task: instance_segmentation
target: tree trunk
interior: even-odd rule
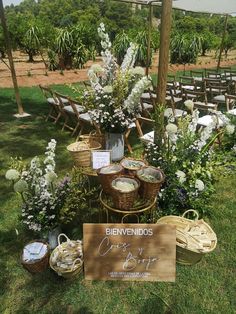
[[[32,62],[30,63],[34,62],[34,58],[33,60],[34,54],[30,51],[29,50],[28,55],[29,57],[28,62]]]

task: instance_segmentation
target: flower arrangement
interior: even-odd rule
[[[108,35],[105,31],[105,27],[103,23],[101,23],[98,29],[98,33],[101,40],[103,65],[96,64],[92,65],[88,72],[89,79],[93,90],[85,92],[84,97],[84,102],[90,110],[89,113],[92,119],[104,132],[117,133],[123,133],[135,119],[136,115],[140,112],[141,108],[140,103],[140,97],[144,90],[151,86],[151,81],[148,77],[144,76],[144,70],[140,67],[134,67],[137,51],[137,46],[131,43],[120,67],[118,65],[111,51],[111,43]]]
[[[224,125],[222,133],[229,128],[229,120],[222,114],[217,112],[211,124],[200,132],[196,132],[199,113],[196,109],[192,114],[187,116],[178,121],[178,126],[172,123],[164,124],[160,117],[163,116],[164,106],[158,106],[155,118],[158,120],[156,124],[158,128],[157,132],[159,137],[155,143],[148,144],[146,151],[146,157],[149,163],[156,167],[160,167],[164,172],[166,176],[166,180],[159,195],[159,204],[160,208],[164,209],[165,213],[174,214],[178,214],[189,208],[194,208],[201,212],[205,211],[209,208],[206,207],[207,201],[214,190],[213,186],[214,178],[213,158],[215,153],[213,145],[219,133],[214,131],[218,122],[219,117]],[[192,109],[190,101],[186,104]]]
[[[49,230],[54,228],[60,224],[61,210],[65,202],[67,194],[70,190],[70,181],[69,177],[65,177],[62,181],[57,182],[57,175],[55,172],[55,157],[56,141],[52,139],[48,144],[45,154],[46,156],[42,164],[39,158],[35,157],[31,160],[30,165],[21,167],[18,170],[15,162],[15,168],[9,169],[6,173],[6,179],[11,180],[13,183],[14,190],[21,195],[23,202],[21,213],[23,223],[31,230],[39,232]]]

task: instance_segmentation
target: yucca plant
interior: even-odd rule
[[[56,45],[55,49],[58,54],[59,60],[59,66],[61,69],[70,68],[72,67],[72,62],[74,51],[74,41],[71,30],[67,29],[60,29],[57,31],[56,44]]]
[[[171,45],[170,62],[173,64],[177,63],[180,64],[196,63],[197,59],[197,57],[201,49],[201,42],[200,38],[198,34],[193,34],[175,33],[171,40]]]
[[[131,38],[128,34],[123,31],[124,32],[119,33],[115,38],[114,43],[113,41],[113,46],[114,54],[117,59],[117,62],[120,66],[122,62],[128,48],[129,48],[131,40]]]

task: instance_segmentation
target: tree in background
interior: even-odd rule
[[[0,25],[0,58],[5,58],[6,52],[5,42],[2,28]]]
[[[200,35],[199,36],[200,41],[201,55],[204,56],[205,56],[207,51],[209,51],[213,49],[218,49],[220,45],[220,41],[221,41],[220,37],[217,36],[208,31],[204,32]]]
[[[184,64],[184,66],[189,63],[196,63],[199,51],[201,50],[201,42],[199,36],[196,34],[192,34],[176,33],[172,36],[171,41],[170,62],[173,64]]]

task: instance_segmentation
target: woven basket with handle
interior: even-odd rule
[[[82,242],[78,240],[77,241],[71,240],[64,234],[63,233],[58,236],[58,241],[59,245],[55,248],[51,254],[49,262],[50,266],[58,275],[63,277],[67,279],[72,279],[78,275],[82,270],[83,266]],[[75,257],[71,265],[68,269],[63,269],[57,265],[57,260],[63,261],[68,253],[64,253],[68,250],[68,246],[71,251]],[[66,242],[61,243],[61,238],[62,236],[66,238]]]
[[[100,144],[102,149],[105,148],[105,135],[101,133],[95,132],[97,131],[93,131],[88,134],[84,134],[79,136],[79,139],[83,140],[81,141],[98,142]]]
[[[156,222],[159,224],[165,223],[166,224],[171,224],[176,226],[176,254],[176,258],[178,263],[185,265],[191,265],[195,264],[200,261],[205,254],[213,251],[217,244],[217,239],[216,235],[212,229],[203,219],[199,220],[199,214],[194,210],[188,210],[181,216],[166,216],[161,218]],[[185,218],[187,213],[194,213],[196,217],[194,220],[189,219]],[[204,247],[204,245],[201,239],[201,235],[197,237],[197,233],[203,234],[205,239],[204,242],[208,245]]]
[[[131,210],[138,195],[138,190],[140,186],[140,184],[138,180],[134,178],[125,176],[120,176],[112,181],[111,185],[112,193],[111,193],[114,205],[117,209],[130,210]],[[118,181],[130,183],[134,185],[134,190],[133,190],[129,192],[122,191],[115,188],[114,187]]]
[[[149,166],[145,166],[147,167],[143,167],[135,173],[140,182],[140,188],[139,192],[142,198],[147,199],[153,199],[158,196],[157,195],[163,182],[164,182],[164,177],[165,179],[163,172],[159,169]],[[148,181],[148,180],[149,179],[145,179],[145,175],[148,178],[148,176],[154,178],[153,182]]]
[[[70,153],[74,161],[75,166],[80,167],[89,167],[91,164],[91,151],[94,150],[98,150],[101,148],[101,144],[95,141],[83,140],[85,141],[81,141],[73,143],[68,146],[67,145],[67,149]]]
[[[123,174],[124,170],[124,169],[121,165],[117,164],[111,164],[111,165],[103,167],[97,170],[98,177],[101,184],[102,188],[105,193],[110,194],[112,193],[111,184],[112,181],[117,177],[118,177]]]
[[[25,269],[29,271],[31,273],[38,273],[44,271],[48,266],[49,261],[50,251],[49,245],[45,242],[41,240],[34,240],[28,243],[28,244],[37,242],[45,244],[47,247],[47,251],[46,253],[41,259],[33,261],[29,261],[27,262],[23,260],[23,255],[22,253],[21,259],[21,263]]]

